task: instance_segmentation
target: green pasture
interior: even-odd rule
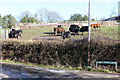
[[[22,29],[23,33],[22,35],[22,39],[26,39],[24,40],[28,39],[32,39],[39,38],[45,36],[50,37],[48,36],[52,36],[55,37],[54,34],[54,28],[57,26],[52,26],[46,27],[47,26],[43,27],[39,27],[31,28]],[[64,27],[66,31],[69,30],[69,27],[65,26]],[[56,37],[60,37],[61,39],[61,36],[56,36]]]
[[[120,35],[117,33],[120,33],[119,29],[118,31],[118,26],[104,26],[104,27],[96,29],[97,30],[92,29],[91,32],[91,37],[95,37],[93,38],[100,37],[108,38],[118,40],[120,39],[118,38]]]
[[[54,36],[54,28],[58,26],[46,26],[44,27],[35,27],[31,28],[33,27],[29,28],[23,28],[22,31],[23,31],[22,38],[23,40],[34,39],[39,39],[41,37],[51,37],[63,39],[62,38],[61,36]],[[120,35],[117,34],[120,33],[119,29],[118,31],[118,26],[105,26],[100,28],[95,29],[91,28],[91,38],[95,38],[100,37],[109,38],[117,40],[119,40],[118,37],[120,37]],[[88,37],[88,32],[84,32],[84,36],[81,35],[83,33],[79,32],[79,35],[72,35],[71,39],[83,39],[81,38],[86,37],[84,38]],[[69,26],[63,26],[65,29],[65,31],[69,31]],[[1,37],[1,33],[2,29],[0,29],[0,39]]]
[[[48,27],[42,27],[30,28],[22,29],[23,31],[22,39],[26,39],[24,40],[29,39],[39,38],[45,36],[50,37],[48,36],[60,37],[61,39],[61,36],[54,36],[53,32],[54,34],[54,27],[57,27],[55,26],[50,27],[52,26]],[[118,37],[119,36],[120,36],[120,35],[119,35],[118,34],[119,31],[118,30],[118,26],[106,26],[104,27],[103,27],[95,29],[91,28],[91,37],[94,38],[100,37],[111,38],[117,40],[118,40]],[[85,37],[89,36],[88,35],[88,32],[84,32],[84,36],[82,37],[81,33],[82,34],[83,33],[79,32],[79,35],[74,35],[70,38],[74,39],[78,39]],[[63,26],[67,32],[68,30],[69,32],[69,26]]]

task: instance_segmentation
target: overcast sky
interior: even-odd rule
[[[21,13],[25,11],[29,11],[33,14],[38,10],[42,8],[45,8],[51,11],[55,11],[59,13],[64,19],[69,19],[69,18],[72,14],[79,13],[83,15],[88,15],[88,0],[0,0],[0,13],[2,16],[6,15],[11,14],[17,18],[18,18]],[[118,3],[120,0],[91,0],[91,17],[97,19],[99,19],[105,17],[110,17],[110,16],[114,10],[114,14],[115,12],[117,16],[118,8]]]

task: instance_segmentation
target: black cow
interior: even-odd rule
[[[22,30],[18,30],[12,29],[9,34],[9,38],[19,38],[20,37],[21,39],[22,34]]]
[[[61,25],[56,26],[59,28],[63,26]]]
[[[73,25],[70,25],[69,31],[72,32],[78,33],[78,32],[80,29],[81,28],[77,25],[71,24]]]
[[[62,35],[63,40],[66,38],[70,38],[71,37],[71,33],[68,31],[66,32]]]
[[[83,32],[88,32],[88,26],[82,26],[80,29],[80,33],[81,31],[83,36]]]

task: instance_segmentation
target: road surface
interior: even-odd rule
[[[33,67],[22,65],[15,64],[3,63],[2,66],[1,70],[0,71],[1,71],[0,76],[0,78],[116,78],[120,77],[120,74],[102,73],[100,72],[90,72],[86,71],[72,70],[65,70],[57,69],[53,69],[38,67]]]

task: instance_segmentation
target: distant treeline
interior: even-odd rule
[[[19,23],[39,23],[43,22],[48,23],[55,23],[59,21],[87,21],[88,20],[88,16],[87,15],[83,15],[79,13],[76,13],[70,16],[71,17],[67,20],[66,20],[58,13],[54,11],[52,11],[45,9],[39,9],[35,14],[31,14],[31,12],[29,11],[24,11],[24,12],[20,14],[19,19],[19,20],[18,22],[14,16],[10,14],[2,17],[0,14],[0,26],[2,26],[4,28],[9,28],[14,27]],[[93,22],[95,19],[92,19]]]

